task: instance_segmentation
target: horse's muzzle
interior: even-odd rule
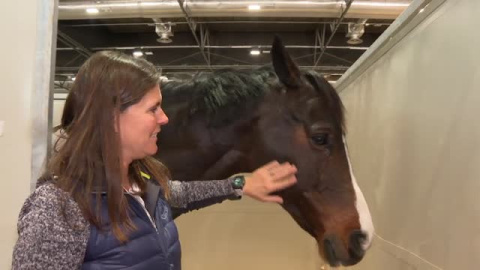
[[[359,262],[365,255],[365,251],[362,245],[367,238],[366,234],[359,230],[355,230],[350,234],[348,242],[348,248],[344,245],[340,238],[334,235],[330,235],[325,237],[323,242],[324,246],[324,250],[327,261],[331,266],[337,266],[341,265],[346,266],[353,265]]]

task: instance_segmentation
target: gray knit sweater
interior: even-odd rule
[[[23,269],[81,269],[90,233],[90,223],[84,218],[79,207],[69,194],[49,182],[39,186],[27,199],[22,208],[19,217],[17,226],[18,232],[18,239],[14,248],[12,266],[12,270]],[[169,185],[171,189],[171,198],[169,202],[173,208],[184,209],[183,212],[209,205],[207,204],[196,204],[196,202],[207,201],[211,198],[223,198],[240,195],[237,191],[232,188],[231,181],[227,180],[215,180],[213,181],[195,181],[191,182],[169,181]]]

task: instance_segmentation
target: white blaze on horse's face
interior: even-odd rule
[[[374,232],[374,228],[370,212],[368,206],[361,190],[358,185],[352,169],[345,137],[344,136],[343,140],[345,148],[345,152],[347,157],[352,184],[354,188],[356,197],[356,203],[355,203],[359,217],[359,220],[361,227],[362,232],[365,233],[366,237],[365,241],[362,244],[363,249],[366,250],[370,247],[372,240]]]

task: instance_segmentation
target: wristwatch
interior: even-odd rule
[[[245,177],[242,175],[237,175],[232,178],[232,185],[233,189],[242,190],[245,184]]]

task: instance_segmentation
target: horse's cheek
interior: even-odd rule
[[[306,129],[299,125],[294,127],[293,138],[293,142],[292,140],[293,145],[297,146],[301,148],[309,148],[309,142],[308,137],[305,130]]]

